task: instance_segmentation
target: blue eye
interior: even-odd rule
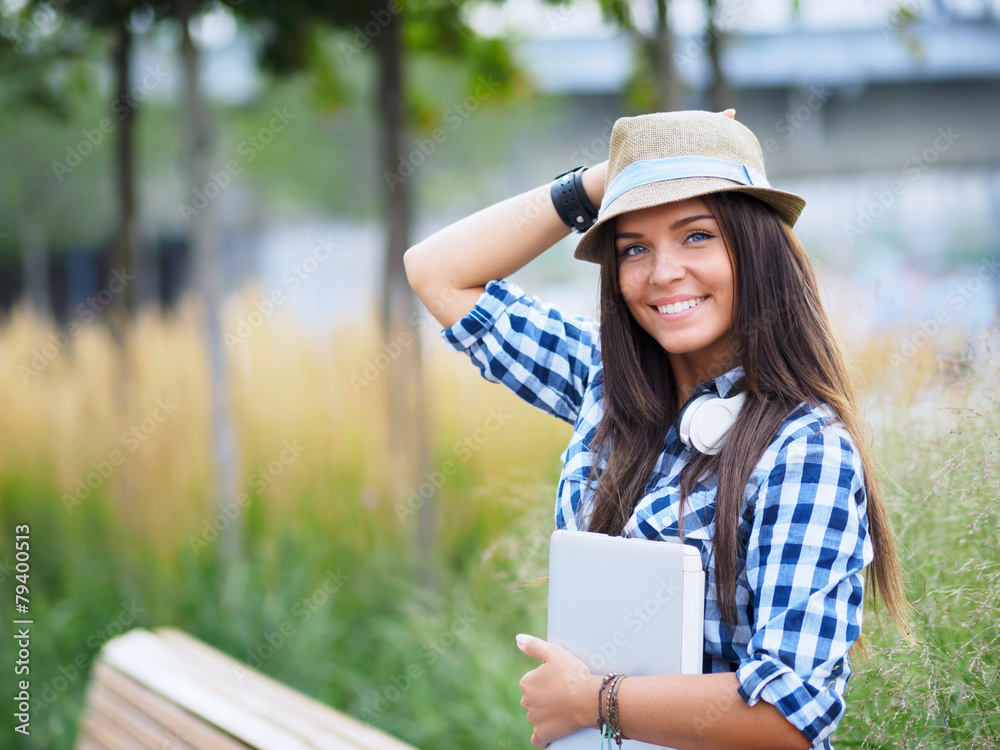
[[[702,242],[713,238],[715,236],[710,233],[702,230],[697,231],[693,232],[686,238],[688,242],[689,241]]]
[[[623,248],[620,252],[620,257],[631,257],[645,251],[645,248],[640,245],[630,245]]]

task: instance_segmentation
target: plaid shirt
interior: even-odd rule
[[[706,578],[704,672],[736,672],[740,696],[750,706],[762,699],[774,706],[817,747],[831,749],[829,738],[845,711],[844,695],[850,671],[847,653],[861,631],[864,568],[874,556],[867,531],[866,500],[860,458],[851,438],[829,409],[802,404],[791,412],[754,469],[745,490],[740,539],[747,551],[745,567],[738,571],[736,594],[738,621],[734,631],[722,623],[715,593],[715,566],[712,551],[715,481],[698,485],[686,501],[684,521],[685,541],[700,547]],[[490,282],[472,312],[441,334],[454,350],[467,352],[487,380],[502,383],[525,401],[574,425],[558,487],[555,517],[557,528],[583,529],[594,499],[585,487],[594,457],[589,447],[602,413],[603,380],[597,323],[585,318],[569,318],[525,295],[515,284],[505,281]],[[678,536],[679,474],[693,454],[682,447],[675,428],[671,427],[646,489],[622,535],[658,539]],[[703,385],[725,397],[743,374],[739,367]]]

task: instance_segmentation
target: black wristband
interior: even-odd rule
[[[557,176],[550,187],[550,195],[557,213],[563,222],[574,232],[582,233],[589,229],[596,221],[598,213],[587,195],[583,185],[582,174],[586,167],[580,166]]]

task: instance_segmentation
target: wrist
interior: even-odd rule
[[[582,177],[583,185],[588,197],[596,209],[600,209],[602,200],[604,195],[607,167],[607,160],[584,170]]]
[[[550,196],[556,212],[565,225],[575,232],[581,234],[587,231],[594,223],[598,216],[598,208],[592,202],[583,181],[583,176],[587,171],[587,167],[580,166],[557,175],[550,186]]]
[[[600,693],[603,679],[601,675],[590,675],[586,679],[582,697],[579,703],[577,713],[577,722],[580,728],[596,728],[600,717],[599,710]]]

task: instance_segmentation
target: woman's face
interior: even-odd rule
[[[698,382],[728,370],[729,332],[734,309],[735,291],[734,268],[719,228],[704,201],[693,198],[622,214],[616,218],[615,247],[621,292],[634,319],[668,352],[675,372],[681,367]]]

